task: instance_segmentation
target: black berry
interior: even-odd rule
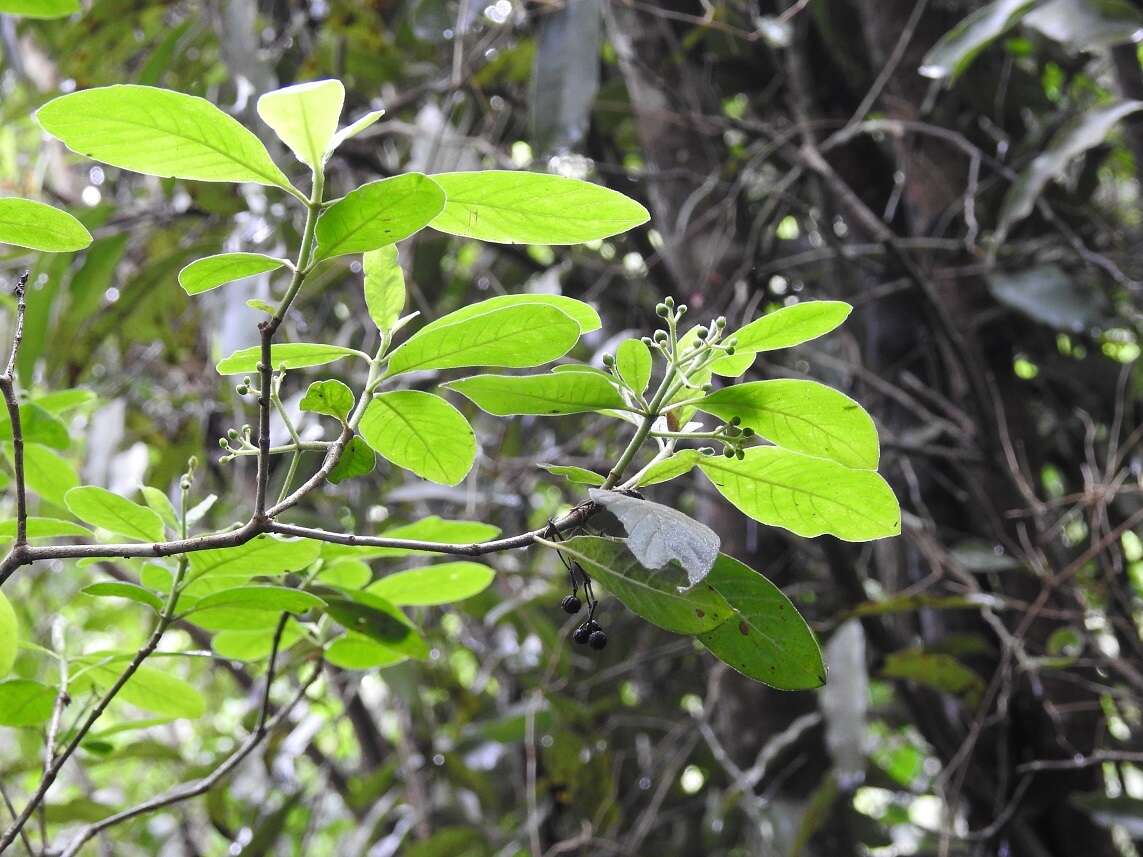
[[[598,650],[604,649],[607,643],[607,636],[603,630],[595,630],[590,635],[588,639],[589,644],[593,649]]]
[[[560,605],[563,610],[569,614],[574,614],[579,612],[582,607],[582,602],[575,594],[569,594],[561,600]]]
[[[585,624],[578,627],[573,633],[573,640],[579,644],[584,644],[588,642],[593,632]]]

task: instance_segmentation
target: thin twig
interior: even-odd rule
[[[19,405],[16,396],[14,380],[16,361],[22,339],[26,309],[26,288],[29,272],[25,271],[18,279],[14,289],[16,300],[16,316],[12,344],[5,370],[0,376],[0,385],[11,423],[17,511],[17,529],[13,552],[18,553],[27,543],[27,507],[24,464],[24,443]]]

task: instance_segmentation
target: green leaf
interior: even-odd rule
[[[642,394],[647,388],[650,381],[652,369],[652,355],[647,345],[641,339],[627,339],[620,344],[615,355],[616,369],[620,377],[636,392]]]
[[[547,464],[539,463],[538,466],[554,475],[562,477],[575,484],[598,486],[604,485],[605,477],[590,470],[578,466]]]
[[[713,630],[699,635],[698,639],[717,657],[744,675],[778,689],[793,690],[815,688],[825,683],[825,669],[820,648],[807,623],[787,597],[768,579],[731,557],[721,553],[706,579],[734,608],[733,616]]]
[[[79,477],[71,463],[40,444],[26,443],[24,451],[25,457],[25,471],[27,486],[33,491],[56,505],[63,506],[66,493],[79,484]],[[5,448],[10,461],[12,456],[10,444],[6,444]]]
[[[1076,116],[1056,132],[1047,146],[1021,172],[1009,188],[1002,204],[993,240],[995,244],[1002,243],[1012,226],[1030,214],[1042,192],[1049,182],[1062,175],[1073,158],[1102,143],[1109,133],[1124,117],[1143,109],[1143,101],[1120,101],[1108,105],[1098,106]]]
[[[354,122],[338,131],[330,142],[327,153],[327,157],[345,141],[359,134],[374,124],[385,114],[385,109],[369,112]]]
[[[366,475],[374,470],[376,463],[376,455],[373,450],[360,436],[355,435],[350,439],[329,476],[329,481],[336,485],[355,477]]]
[[[688,449],[679,451],[651,466],[639,480],[638,487],[643,487],[662,483],[678,477],[689,472],[705,457],[697,451]]]
[[[16,660],[18,648],[18,634],[19,630],[18,621],[13,608],[5,595],[0,592],[0,677],[7,675],[11,670]]]
[[[963,697],[971,704],[975,704],[985,687],[984,679],[949,654],[927,652],[922,649],[915,648],[889,653],[880,674],[886,678],[907,679],[942,692]]]
[[[53,712],[57,694],[55,689],[34,681],[21,679],[14,679],[0,682],[0,726],[13,727],[26,727],[37,726],[49,720]]]
[[[405,661],[407,656],[393,649],[378,643],[363,635],[348,633],[329,644],[324,653],[324,659],[329,663],[339,668],[352,670],[381,668]]]
[[[363,185],[345,196],[322,213],[316,225],[317,247],[315,261],[340,255],[375,250],[406,238],[427,225],[443,208],[446,196],[433,180],[419,173],[409,173]]]
[[[732,335],[736,342],[736,352],[760,352],[791,347],[811,340],[830,332],[844,322],[853,309],[849,304],[838,301],[805,301],[775,311],[750,322]]]
[[[143,174],[202,181],[245,182],[290,188],[289,180],[275,164],[257,136],[206,99],[164,89],[133,85],[116,85],[70,93],[51,100],[35,113],[39,125],[75,152],[89,158]]]
[[[44,19],[62,18],[82,10],[79,0],[0,0],[0,13],[19,15],[29,18]]]
[[[144,665],[140,667],[121,689],[116,698],[151,713],[172,718],[199,718],[206,712],[205,701],[196,689],[183,680],[171,674],[169,670]],[[87,656],[76,661],[76,665],[85,667],[81,673],[73,674],[73,680],[69,688],[73,697],[93,686],[104,692],[118,680],[131,655],[123,654],[109,659],[98,655]]]
[[[163,608],[163,601],[154,593],[140,586],[131,583],[116,581],[109,581],[91,584],[80,590],[85,594],[94,597],[106,597],[121,598],[145,605],[159,613]]]
[[[322,587],[319,591],[326,603],[323,609],[335,621],[347,630],[357,633],[400,653],[416,659],[425,659],[428,655],[428,645],[417,629],[399,609],[380,596],[361,591],[327,590]]]
[[[54,391],[34,397],[31,401],[54,415],[59,415],[82,407],[97,400],[97,396],[93,391],[81,388],[72,388]]]
[[[260,535],[240,546],[193,552],[189,555],[189,566],[192,577],[210,576],[273,575],[305,568],[318,558],[321,548],[321,543],[306,539],[283,539],[267,535]]]
[[[621,540],[590,536],[578,536],[554,546],[567,557],[579,563],[593,579],[601,584],[633,612],[650,622],[669,631],[682,634],[696,634],[712,630],[732,616],[731,607],[721,595],[705,581],[689,590],[679,589],[687,580],[686,573],[679,567],[662,570],[648,570],[639,563]]]
[[[321,598],[308,592],[291,588],[267,585],[250,585],[237,587],[210,594],[200,599],[194,606],[195,612],[220,607],[239,607],[244,610],[298,613],[303,613],[312,609],[321,609],[324,604]]]
[[[364,287],[365,300],[370,316],[380,331],[384,333],[392,330],[401,316],[406,302],[406,290],[404,274],[399,262],[397,246],[391,245],[377,250],[365,253],[363,257]]]
[[[1019,22],[1022,17],[1036,4],[1036,0],[996,0],[973,12],[940,38],[924,57],[918,73],[928,78],[954,80],[963,73],[979,53]]]
[[[211,638],[211,649],[218,657],[246,662],[257,661],[269,657],[273,647],[274,632],[276,628],[276,622],[272,627],[249,630],[232,629],[219,631]],[[304,633],[295,621],[291,619],[286,624],[282,632],[279,647],[280,652],[285,651],[303,637]]]
[[[374,578],[369,566],[361,560],[350,558],[341,558],[325,564],[317,576],[317,580],[330,586],[345,589],[359,589],[365,586]]]
[[[591,305],[573,298],[561,295],[529,293],[496,296],[462,307],[421,327],[421,332],[448,325],[496,310],[512,307],[539,305],[554,307],[573,319],[579,325],[581,334],[601,329],[601,320],[597,311]],[[584,364],[572,364],[590,371],[600,371]]]
[[[47,517],[33,517],[27,519],[27,535],[29,539],[66,537],[68,536],[89,537],[93,534],[86,528],[69,521]],[[11,519],[0,522],[0,539],[15,539],[17,528],[17,520]]]
[[[355,349],[332,345],[311,343],[285,343],[272,345],[271,360],[273,369],[297,369],[325,365],[352,356],[360,357],[368,361],[369,356]],[[217,371],[224,375],[230,375],[256,372],[261,359],[261,346],[253,346],[235,352],[217,364]]]
[[[322,169],[327,149],[330,145],[336,132],[344,101],[344,87],[339,80],[323,80],[294,85],[262,95],[257,102],[258,114],[275,132],[301,162],[316,172]]]
[[[1143,15],[1129,0],[1048,0],[1039,4],[1026,15],[1022,22],[1024,26],[1037,30],[1048,38],[1066,45],[1076,52],[1138,41],[1140,30],[1143,26]]]
[[[359,425],[362,438],[383,458],[428,480],[442,484],[455,485],[462,481],[473,465],[476,453],[476,442],[473,430],[460,412],[442,398],[429,393],[413,390],[399,390],[378,394],[367,406]]]
[[[448,196],[444,209],[430,225],[441,232],[493,242],[560,245],[578,243],[604,238],[624,232],[649,220],[649,214],[643,206],[620,193],[599,185],[560,176],[527,172],[490,170],[486,171],[445,173],[432,176]]]
[[[490,585],[495,576],[492,569],[483,564],[467,561],[455,561],[391,574],[371,584],[366,591],[379,596],[398,606],[433,606],[461,601],[480,593]]]
[[[451,545],[477,543],[494,539],[502,531],[494,525],[476,521],[450,520],[433,515],[412,523],[390,528],[381,534],[387,538],[430,542]],[[418,555],[433,555],[437,552],[402,548],[355,547],[327,544],[322,549],[323,558],[330,559],[345,556],[362,558],[399,557]]]
[[[25,443],[34,442],[59,450],[66,450],[71,443],[67,427],[61,420],[43,408],[33,403],[21,404],[20,410],[22,435]],[[0,441],[12,441],[11,422],[9,416],[5,413],[0,415]]]
[[[732,355],[726,355],[715,360],[709,366],[711,373],[726,377],[735,378],[742,376],[753,364],[757,357],[757,352],[749,351],[737,351]]]
[[[419,331],[391,353],[386,374],[392,376],[412,371],[466,367],[497,366],[511,368],[525,368],[541,365],[564,355],[575,345],[580,335],[580,326],[562,311],[553,307],[538,304],[504,307],[448,324],[430,326]]]
[[[344,423],[355,405],[355,397],[348,386],[337,380],[324,380],[311,383],[299,406],[301,411],[326,415],[333,417]]]
[[[123,536],[147,542],[158,542],[163,540],[163,524],[160,516],[150,509],[97,486],[83,486],[71,489],[64,497],[65,505],[77,517],[93,525]]]
[[[149,486],[141,486],[140,490],[144,497],[146,503],[162,520],[167,527],[176,532],[180,530],[179,518],[173,504],[166,493],[156,488]]]
[[[875,469],[879,460],[879,445],[877,431],[872,419],[858,403],[838,391],[813,381],[780,379],[745,383],[721,389],[696,403],[695,407],[729,422],[734,417],[741,418],[742,426],[752,428],[761,436],[781,447],[836,461],[849,467]]]
[[[178,275],[178,281],[185,292],[189,295],[199,294],[238,280],[275,270],[289,264],[286,260],[268,256],[263,254],[246,252],[234,252],[209,256],[195,260],[181,269]]]
[[[463,395],[487,413],[500,416],[529,414],[542,415],[563,415],[611,409],[626,409],[627,405],[613,384],[603,375],[564,372],[541,375],[479,375],[448,382],[443,386]]]
[[[66,212],[40,202],[19,198],[0,198],[0,242],[44,252],[71,252],[80,250],[90,245],[93,239],[87,229],[74,217]]]
[[[727,500],[746,515],[762,523],[782,527],[804,537],[830,534],[847,541],[866,541],[900,534],[901,524],[900,508],[892,491],[883,478],[874,471],[850,469],[834,462],[775,447],[755,447],[746,450],[744,460],[728,459],[722,456],[706,456],[698,465]]]
[[[693,587],[705,578],[718,556],[720,540],[717,534],[704,524],[671,507],[616,492],[591,488],[588,495],[600,508],[591,520],[614,518],[626,535],[626,548],[644,568],[652,570],[665,568],[674,563],[686,571],[688,586]]]

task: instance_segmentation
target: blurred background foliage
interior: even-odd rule
[[[490,294],[559,291],[599,306],[605,329],[586,338],[578,356],[595,361],[627,334],[650,329],[656,302],[672,293],[703,318],[725,313],[734,324],[800,298],[843,298],[857,307],[842,332],[754,366],[752,377],[813,377],[843,388],[870,409],[883,436],[883,467],[905,508],[903,537],[866,546],[797,538],[744,521],[693,476],[647,492],[711,523],[730,551],[777,581],[810,619],[828,651],[830,682],[818,692],[783,694],[742,679],[695,648],[604,604],[611,644],[602,655],[571,648],[558,602],[565,580],[553,555],[537,550],[495,557],[495,586],[456,608],[425,610],[434,650],[430,662],[357,672],[329,668],[313,701],[224,784],[206,797],[114,829],[87,852],[120,855],[784,855],[1134,855],[1143,832],[1143,550],[1140,493],[1140,172],[1143,168],[1143,74],[1137,49],[1143,14],[1132,0],[776,0],[226,0],[84,0],[81,11],[55,21],[2,16],[0,179],[4,191],[67,206],[98,238],[82,255],[4,257],[7,274],[33,270],[21,377],[32,398],[67,389],[90,391],[49,402],[71,425],[70,443],[32,453],[46,510],[77,477],[127,493],[143,483],[170,490],[192,453],[207,463],[196,488],[219,495],[206,520],[221,527],[245,513],[253,490],[253,458],[218,466],[216,438],[254,417],[212,368],[217,357],[255,342],[258,314],[244,303],[271,293],[265,277],[188,300],[174,276],[190,259],[227,249],[281,254],[297,242],[298,212],[264,188],[169,182],[91,164],[45,139],[29,115],[59,91],[132,81],[206,96],[276,144],[252,111],[257,94],[297,81],[338,76],[347,86],[347,117],[385,106],[385,119],[340,149],[331,166],[332,193],[396,172],[496,167],[547,170],[603,182],[647,203],[653,222],[625,236],[575,248],[488,246],[426,231],[404,247],[414,308],[429,319]],[[263,664],[212,657],[210,634],[187,625],[169,640],[163,669],[190,681],[208,701],[202,717],[150,724],[120,702],[54,791],[42,824],[53,835],[207,772],[249,728]],[[454,490],[383,471],[309,500],[298,522],[371,532],[431,515],[486,521],[509,533],[539,526],[580,493],[535,466],[538,461],[605,467],[617,440],[591,419],[475,419],[484,452],[470,478]],[[126,563],[50,564],[22,573],[8,589],[28,639],[75,655],[137,646],[148,630],[141,607],[81,595],[83,585],[139,572]],[[357,263],[345,261],[308,286],[288,321],[288,338],[370,347]],[[0,728],[0,784],[17,805],[36,780],[43,738],[38,730]],[[28,647],[16,674],[52,682],[53,660]],[[284,388],[294,411],[305,384],[297,377]],[[417,563],[380,559],[374,572]]]

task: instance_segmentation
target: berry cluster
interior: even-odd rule
[[[587,621],[580,624],[573,633],[572,638],[577,644],[586,644],[597,651],[606,648],[608,637],[595,617],[599,602],[594,595],[590,578],[579,563],[569,561],[560,553],[560,557],[568,571],[572,592],[561,600],[560,605],[564,612],[573,615],[580,612],[584,603],[579,596],[581,586],[589,611]]]

